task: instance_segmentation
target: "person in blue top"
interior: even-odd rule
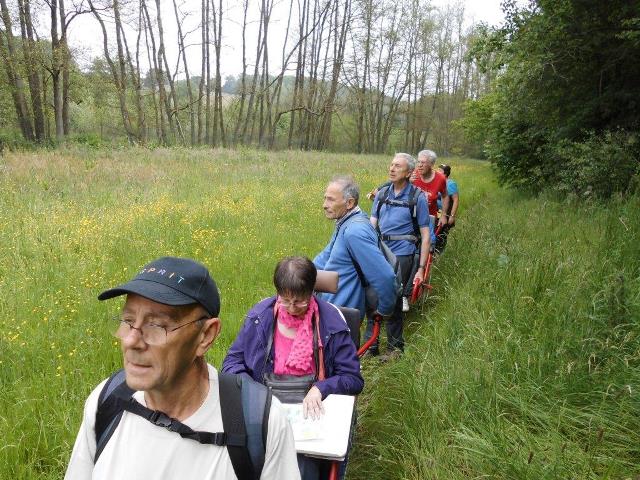
[[[446,247],[449,230],[455,226],[455,220],[459,204],[459,192],[457,184],[454,180],[450,178],[451,168],[448,164],[441,164],[440,169],[447,178],[447,190],[449,198],[450,198],[448,210],[441,213],[446,220],[436,241],[435,250],[438,253],[442,253]],[[442,203],[440,197],[438,200],[438,209],[442,208]]]
[[[409,180],[416,164],[415,158],[406,153],[397,153],[392,160],[389,170],[390,186],[379,191],[376,195],[372,209],[371,224],[381,232],[382,238],[399,260],[405,288],[409,288],[416,279],[424,280],[425,267],[431,242],[429,211],[424,193],[418,188],[412,185]],[[398,355],[404,350],[403,327],[403,299],[398,297],[392,317],[386,322],[388,346],[387,357]],[[412,277],[413,256],[419,251],[418,269]],[[368,321],[364,339],[370,338],[374,322]],[[375,354],[375,345],[371,351]]]
[[[325,190],[323,207],[326,217],[336,221],[336,227],[329,243],[312,261],[318,269],[336,271],[339,276],[338,288],[335,294],[321,293],[318,297],[335,305],[359,309],[361,318],[365,316],[365,290],[354,264],[357,262],[367,283],[372,286],[378,296],[377,312],[384,317],[389,315],[393,312],[396,300],[395,273],[383,255],[378,245],[378,237],[367,216],[358,206],[359,196],[359,188],[351,176],[336,176],[330,182]]]

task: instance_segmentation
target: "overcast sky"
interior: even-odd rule
[[[242,19],[242,2],[238,0],[224,0],[226,4],[224,12],[226,22],[223,26],[222,71],[223,80],[226,75],[240,75],[242,68],[240,26]],[[86,68],[90,64],[93,57],[102,56],[102,34],[98,23],[90,13],[76,18],[71,24],[70,33],[70,43],[76,54],[75,57],[82,68]],[[485,22],[492,25],[501,24],[503,17],[499,0],[460,0],[465,6],[465,17],[469,23]],[[279,51],[277,55],[270,54],[273,68],[281,68],[276,63],[280,53],[286,25],[285,12],[289,5],[289,0],[276,0],[276,8],[272,17],[270,36],[274,44],[269,46],[271,52]],[[178,50],[176,38],[175,18],[171,0],[161,0],[166,47],[170,65],[174,68]],[[187,43],[192,45],[187,47],[189,67],[193,74],[200,75],[200,34],[197,29],[188,36]],[[177,0],[181,11],[189,13],[192,25],[196,25],[199,19],[201,0]],[[255,54],[254,50],[255,40],[250,39],[253,35],[256,39],[258,26],[255,22],[248,28],[248,44],[252,50],[246,54],[251,59]],[[447,0],[432,0],[433,5],[440,7],[454,2]],[[135,48],[135,39],[131,38],[129,45],[131,49]],[[190,30],[188,26],[183,26],[183,30]],[[282,12],[279,21],[278,11]],[[43,23],[47,21],[44,17]]]

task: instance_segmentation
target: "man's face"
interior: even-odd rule
[[[425,156],[423,155],[418,157],[417,166],[417,168],[419,172],[422,176],[426,176],[431,174],[432,170],[432,165],[431,161]]]
[[[340,219],[353,207],[355,203],[353,199],[345,200],[344,197],[341,186],[337,183],[330,183],[326,189],[324,197],[323,207],[326,217],[330,219]]]
[[[136,390],[151,391],[165,394],[179,384],[184,375],[194,364],[197,356],[202,355],[202,326],[199,321],[170,332],[171,328],[208,316],[201,307],[174,307],[158,303],[134,294],[129,294],[122,311],[122,318],[137,328],[150,324],[164,326],[168,330],[165,343],[150,345],[145,342],[139,330],[131,329],[121,339],[121,347],[123,354],[127,385]],[[215,335],[219,327],[217,322]]]
[[[389,168],[389,180],[392,182],[398,182],[409,178],[411,174],[408,164],[407,160],[405,158],[395,156],[392,161]]]

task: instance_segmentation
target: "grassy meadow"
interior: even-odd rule
[[[407,354],[398,362],[382,365],[371,359],[363,363],[367,384],[359,402],[359,424],[348,479],[551,478],[635,478],[640,474],[639,323],[640,305],[640,200],[579,204],[573,199],[527,198],[497,188],[487,163],[449,158],[461,190],[462,209],[445,255],[439,259],[433,276],[434,292],[409,318]],[[209,267],[222,293],[223,332],[208,360],[219,366],[250,305],[273,292],[271,277],[276,262],[285,255],[304,254],[312,257],[327,243],[333,227],[321,210],[323,188],[333,173],[353,173],[365,191],[384,180],[389,157],[244,150],[128,149],[103,151],[71,149],[0,156],[0,456],[0,479],[59,479],[63,475],[80,421],[83,403],[90,389],[120,365],[120,351],[110,332],[122,300],[97,302],[97,293],[133,276],[140,266],[161,255],[192,256]]]

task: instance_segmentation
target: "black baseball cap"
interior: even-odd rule
[[[128,282],[103,292],[97,297],[100,301],[131,293],[136,294],[159,303],[173,306],[186,305],[198,303],[203,307],[211,317],[217,317],[220,310],[220,296],[215,282],[204,265],[190,259],[174,257],[163,257],[146,264],[135,277]]]

